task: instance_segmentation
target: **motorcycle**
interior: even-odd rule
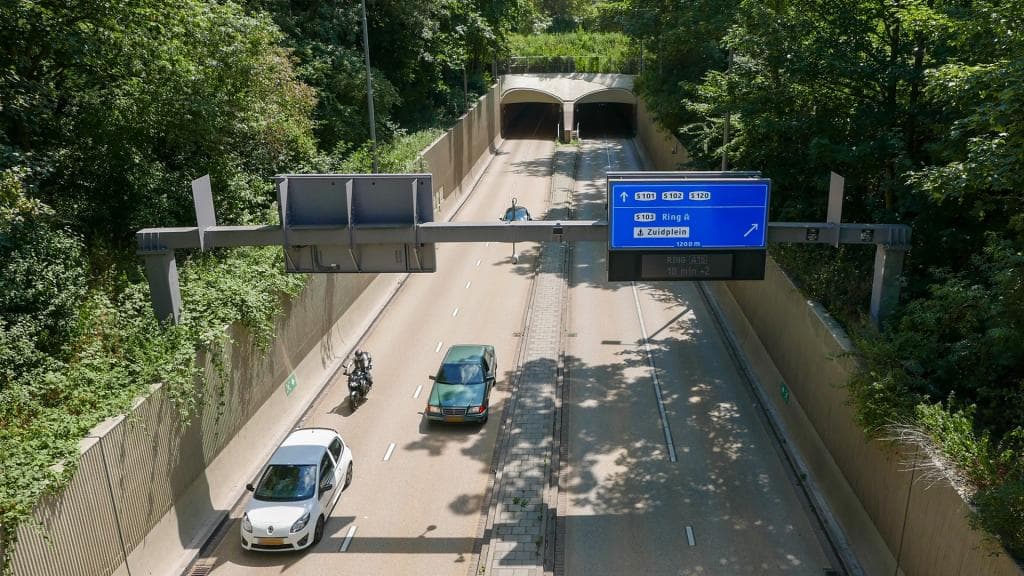
[[[349,397],[353,409],[365,399],[372,385],[366,372],[362,370],[351,370],[347,364],[344,373],[348,378]]]

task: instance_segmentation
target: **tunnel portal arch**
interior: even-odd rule
[[[584,135],[630,137],[636,133],[636,97],[632,90],[633,77],[625,75],[573,74],[539,74],[535,75],[505,75],[502,82],[509,87],[501,92],[502,132],[506,137],[535,137],[542,134],[556,133],[564,142],[570,140],[579,126]]]

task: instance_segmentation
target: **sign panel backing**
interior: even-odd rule
[[[341,273],[436,272],[436,251],[433,243],[396,241],[367,244],[355,244],[353,234],[360,229],[404,227],[415,234],[418,225],[434,221],[431,174],[357,174],[288,174],[278,176],[277,181],[287,272],[308,273]],[[325,231],[328,237],[316,244],[297,244],[290,241],[289,233],[296,230]]]

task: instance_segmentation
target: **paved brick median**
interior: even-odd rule
[[[566,244],[546,241],[542,246],[535,282],[529,326],[526,331],[520,378],[512,400],[507,436],[501,443],[494,504],[489,514],[485,533],[486,555],[481,555],[478,576],[540,576],[552,570],[553,548],[552,536],[557,489],[552,472],[557,456],[554,431],[557,423],[556,391],[564,312],[566,308]],[[545,219],[566,219],[573,185],[576,154],[575,148],[562,147],[556,150],[550,207]]]

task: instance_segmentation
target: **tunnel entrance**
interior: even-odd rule
[[[555,139],[561,118],[561,105],[556,103],[540,102],[521,102],[502,105],[502,133],[505,138],[512,139],[533,139],[546,138]]]
[[[604,137],[619,138],[631,138],[636,134],[634,105],[630,104],[613,102],[588,102],[575,104],[574,118],[579,127],[579,138],[600,138]]]

